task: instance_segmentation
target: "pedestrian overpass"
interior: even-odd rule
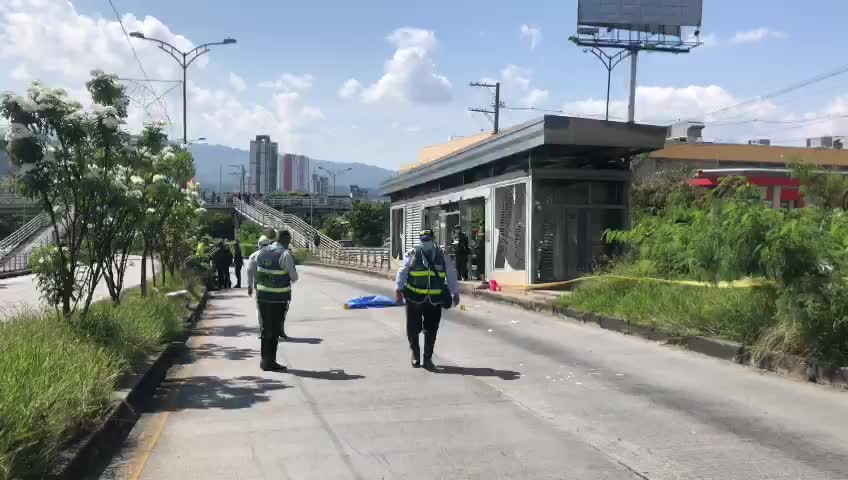
[[[374,270],[383,270],[387,271],[391,269],[391,262],[388,248],[380,248],[342,247],[339,243],[310,225],[298,216],[282,212],[258,200],[251,200],[250,204],[234,197],[232,205],[236,213],[244,219],[261,227],[277,230],[286,229],[292,234],[292,246],[297,249],[305,249],[311,251],[316,260],[323,263],[353,266]]]
[[[388,248],[378,248],[342,247],[339,243],[310,225],[298,216],[285,213],[257,200],[251,200],[250,204],[234,197],[231,204],[208,204],[207,209],[231,212],[244,219],[261,227],[277,230],[286,229],[292,234],[292,243],[295,248],[309,250],[317,261],[324,263],[352,266],[374,270],[391,270],[391,264]],[[7,237],[0,240],[0,274],[22,272],[29,270],[29,260],[36,247],[57,241],[47,213],[39,213],[28,222]],[[23,202],[20,196],[8,201],[5,205],[14,205],[18,208],[32,208],[32,202]]]

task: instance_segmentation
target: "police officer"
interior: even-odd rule
[[[434,243],[433,230],[425,229],[419,233],[421,244],[408,252],[396,278],[396,298],[399,303],[406,299],[407,336],[412,354],[412,365],[415,369],[421,366],[419,335],[423,329],[425,338],[423,367],[429,370],[435,369],[432,357],[443,308],[448,308],[459,303],[459,288],[456,271],[453,264],[446,260],[444,252]]]
[[[470,253],[469,242],[469,238],[461,229],[460,225],[456,225],[454,229],[453,240],[454,252],[456,263],[456,267],[459,279],[465,281],[469,280],[468,271],[468,257]]]
[[[261,358],[260,369],[267,371],[284,371],[288,368],[276,362],[277,344],[282,322],[285,317],[291,298],[291,286],[298,278],[293,256],[288,249],[291,237],[287,230],[277,231],[277,241],[261,249],[254,260],[249,263],[248,270],[249,279],[248,286],[248,294],[251,295],[255,283],[258,315],[260,324]]]

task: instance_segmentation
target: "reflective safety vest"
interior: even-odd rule
[[[444,256],[440,249],[436,247],[431,263],[420,247],[415,247],[415,256],[408,272],[405,294],[407,300],[413,303],[421,303],[428,302],[435,305],[440,305],[444,303],[447,291],[446,280],[446,265]]]
[[[257,264],[256,281],[257,301],[267,303],[282,303],[291,301],[291,283],[288,271],[284,268],[280,266],[282,258],[288,249],[281,247],[272,245],[263,248],[259,253],[256,260]]]

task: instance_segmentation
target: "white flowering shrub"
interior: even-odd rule
[[[8,93],[0,95],[0,114],[10,123],[0,142],[0,147],[7,150],[13,162],[22,168],[18,184],[22,193],[37,201],[48,214],[55,238],[62,238],[63,248],[40,252],[36,260],[42,262],[35,269],[44,298],[61,308],[67,318],[81,304],[83,316],[87,311],[97,284],[104,278],[114,302],[119,302],[129,254],[137,238],[143,239],[145,252],[160,248],[163,228],[177,208],[183,217],[201,207],[196,200],[187,200],[183,187],[194,175],[193,159],[187,151],[169,145],[161,124],[147,124],[139,137],[132,137],[122,126],[127,115],[128,98],[115,76],[95,71],[86,86],[94,102],[90,109],[84,109],[61,90],[48,88],[34,82],[24,96]]]

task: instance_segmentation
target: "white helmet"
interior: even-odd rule
[[[270,240],[264,235],[263,235],[259,237],[258,242],[258,248],[262,248],[271,244]]]

